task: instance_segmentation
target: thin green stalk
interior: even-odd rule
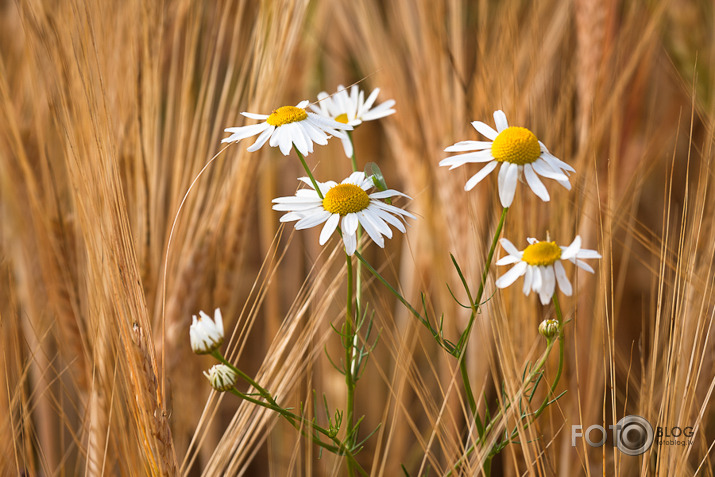
[[[554,393],[561,377],[564,363],[564,328],[562,312],[556,291],[553,296],[553,301],[555,308],[556,317],[559,324],[559,333],[558,337],[559,345],[559,361],[556,376],[551,386],[550,390],[541,406],[536,411],[533,416],[532,422],[541,415],[547,406],[551,397]]]
[[[499,237],[504,224],[508,207],[504,207],[502,212],[501,217],[494,235],[485,266],[482,274],[479,288],[475,300],[471,303],[472,309],[467,328],[461,335],[457,345],[458,355],[458,361],[465,391],[471,412],[477,422],[478,427],[482,427],[478,421],[476,403],[470,383],[466,361],[465,359],[468,340],[475,320],[476,314],[480,306],[489,271]]]
[[[295,151],[299,158],[301,162],[317,193],[320,199],[325,199],[324,198],[316,180],[315,179],[303,156],[298,149],[294,147]]]
[[[230,368],[238,375],[247,382],[258,391],[260,395],[266,399],[269,403],[275,406],[278,406],[276,402],[272,396],[269,391],[259,385],[255,380],[239,369],[226,360],[219,350],[215,350],[209,354],[219,361]]]
[[[348,462],[352,463],[353,467],[359,471],[361,475],[367,476],[368,474],[358,463],[349,447],[338,439],[328,430],[320,426],[315,425],[315,423],[304,418],[276,405],[264,402],[254,398],[233,388],[231,392],[242,399],[257,405],[274,411],[278,413],[283,417],[297,430],[303,435],[310,438],[317,445],[337,455],[343,455],[347,458]],[[308,426],[308,428],[316,431],[323,435],[332,441],[335,445],[332,446],[326,443],[316,436],[311,434],[309,435],[304,427],[296,421]]]
[[[556,291],[553,296],[553,301],[555,308],[555,312],[559,325],[559,334],[557,339],[559,343],[559,361],[556,375],[548,393],[540,406],[530,417],[529,421],[525,423],[524,428],[525,430],[537,420],[551,402],[551,399],[555,392],[563,372],[564,360],[564,338],[563,317]],[[555,339],[549,339],[546,350],[535,367],[525,381],[520,392],[523,392],[524,387],[534,379],[542,370],[549,356],[555,342]],[[456,469],[473,451],[476,445],[482,443],[501,417],[504,411],[500,409],[487,426],[484,432],[484,437],[477,440],[467,451],[464,457],[456,463],[453,469]],[[490,467],[491,458],[488,460]],[[451,475],[451,471],[446,475]]]
[[[504,409],[502,407],[491,419],[484,429],[483,436],[478,439],[469,447],[465,453],[454,465],[452,469],[445,475],[447,476],[452,475],[454,470],[455,470],[469,457],[476,447],[478,445],[483,444],[494,427],[499,421],[504,413]],[[549,356],[554,344],[555,340],[550,340],[547,345],[547,348],[531,372],[526,378],[516,395],[521,395],[526,388],[541,371]]]
[[[347,392],[346,415],[346,443],[350,448],[354,444],[356,437],[353,426],[354,412],[354,402],[355,382],[353,372],[353,360],[354,338],[355,333],[353,319],[353,310],[352,306],[353,296],[353,279],[352,260],[350,256],[346,254],[347,272],[347,301],[344,343],[345,347],[345,377]],[[348,459],[348,475],[354,475],[354,469],[351,462]]]
[[[364,311],[363,304],[362,273],[362,262],[358,260],[356,270],[356,308],[358,319],[363,316]],[[352,136],[352,131],[347,131],[348,137],[350,141],[352,148],[351,163],[353,172],[357,172],[357,163],[355,151],[355,147]],[[362,252],[361,247],[362,227],[358,224],[357,235],[357,251]]]
[[[499,223],[495,232],[487,259],[482,275],[480,285],[475,300],[472,304],[473,310],[476,312],[481,305],[481,300],[484,291],[489,270],[501,231],[505,222],[505,220],[509,207],[502,208],[503,209]],[[472,313],[467,327],[460,337],[458,344],[458,348],[461,352],[465,348],[477,313]],[[460,361],[464,356],[460,356]]]

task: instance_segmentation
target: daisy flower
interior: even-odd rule
[[[541,141],[528,129],[521,127],[509,127],[505,114],[500,110],[493,113],[497,131],[481,121],[472,122],[473,127],[491,141],[462,141],[446,148],[446,152],[476,151],[457,155],[441,160],[439,166],[450,166],[450,170],[468,163],[487,163],[484,167],[467,181],[464,189],[468,191],[474,187],[501,163],[498,178],[498,188],[500,200],[503,207],[509,207],[513,200],[517,183],[523,176],[533,192],[544,201],[550,201],[550,195],[538,176],[554,179],[569,191],[571,187],[566,174],[575,171],[572,167],[551,154]]]
[[[311,188],[298,190],[295,196],[277,198],[273,200],[273,210],[289,212],[281,217],[280,222],[298,221],[294,227],[298,230],[314,227],[324,223],[319,240],[320,245],[324,245],[340,224],[345,250],[348,255],[353,255],[356,249],[358,225],[361,225],[373,241],[384,249],[384,236],[392,239],[392,232],[388,224],[405,234],[406,230],[402,222],[406,216],[415,220],[413,214],[379,200],[397,196],[409,197],[402,193],[392,189],[368,193],[374,186],[372,176],[366,176],[364,172],[355,172],[339,184],[333,181],[318,184],[323,200],[319,195],[308,178],[300,178]]]
[[[210,316],[201,311],[199,317],[193,314],[193,320],[190,329],[190,338],[192,350],[198,354],[207,354],[219,348],[223,342],[224,336],[224,331],[221,312],[218,307],[215,311],[215,317],[213,321]]]
[[[598,259],[602,257],[596,250],[581,249],[581,239],[578,235],[568,247],[559,246],[554,242],[544,241],[540,242],[533,238],[527,239],[530,245],[520,252],[510,241],[504,238],[500,240],[501,245],[508,254],[497,261],[497,265],[516,264],[496,281],[496,287],[501,288],[507,287],[515,282],[518,277],[524,276],[523,293],[528,296],[531,291],[538,293],[542,304],[546,305],[553,295],[556,283],[566,296],[572,296],[572,287],[561,261],[568,260],[584,270],[594,273],[593,269],[581,259]]]
[[[364,91],[360,90],[357,85],[351,86],[349,94],[343,85],[339,85],[337,93],[330,95],[324,91],[318,94],[318,104],[309,106],[316,113],[324,117],[355,127],[359,126],[362,122],[379,119],[395,113],[394,107],[395,101],[391,99],[373,107],[380,90],[377,88],[365,99]],[[341,138],[345,153],[347,157],[352,157],[353,151],[353,146],[350,138],[345,136]]]
[[[313,143],[321,145],[327,144],[329,136],[346,137],[342,130],[353,130],[352,126],[306,111],[309,102],[305,100],[294,106],[283,106],[275,110],[269,115],[241,112],[244,117],[264,121],[257,124],[239,127],[231,127],[224,130],[232,135],[226,138],[221,142],[237,142],[242,139],[258,135],[256,141],[246,150],[253,152],[259,149],[268,141],[271,147],[278,146],[283,155],[287,156],[294,145],[302,155],[306,156],[313,151]]]

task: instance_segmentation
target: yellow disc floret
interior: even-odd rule
[[[349,123],[348,122],[348,118],[346,113],[342,113],[334,118],[335,121],[338,122],[345,124]]]
[[[531,163],[537,160],[541,153],[539,142],[535,135],[528,129],[521,127],[509,127],[501,132],[494,140],[491,147],[492,155],[497,162],[508,162],[520,165]]]
[[[292,106],[283,106],[273,111],[265,121],[270,125],[278,127],[286,124],[305,120],[308,116],[305,109]]]
[[[524,250],[522,260],[533,266],[546,266],[551,265],[557,261],[561,256],[561,248],[554,242],[538,242],[530,245]]]
[[[339,184],[330,189],[325,195],[323,202],[323,208],[329,212],[343,216],[352,213],[358,212],[368,207],[370,203],[370,199],[367,193],[359,186],[352,184]]]

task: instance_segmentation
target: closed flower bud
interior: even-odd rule
[[[540,324],[538,329],[540,334],[549,340],[555,338],[559,333],[559,321],[552,319],[548,319],[550,320],[545,320]]]
[[[211,386],[217,391],[222,392],[227,391],[233,388],[237,379],[237,375],[229,366],[222,364],[218,364],[211,367],[207,374],[204,370],[204,374],[210,382]]]

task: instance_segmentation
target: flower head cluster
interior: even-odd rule
[[[473,127],[491,141],[462,141],[446,148],[445,152],[466,152],[442,160],[439,166],[448,166],[452,169],[468,163],[485,163],[484,167],[467,181],[465,190],[470,190],[501,164],[498,176],[498,188],[500,200],[503,207],[509,207],[513,200],[518,180],[523,177],[533,192],[544,201],[550,201],[550,195],[538,176],[554,179],[567,189],[571,188],[567,173],[575,171],[572,167],[551,154],[543,143],[528,129],[521,127],[509,127],[505,114],[501,111],[495,111],[494,116],[496,131],[485,123],[478,121],[471,122]]]
[[[223,342],[224,336],[224,331],[221,312],[218,307],[215,311],[215,317],[212,321],[211,317],[201,310],[199,316],[193,315],[192,322],[190,329],[190,338],[192,350],[198,354],[208,354],[219,348]]]
[[[593,269],[581,259],[597,259],[602,257],[596,250],[581,249],[581,239],[578,235],[568,247],[558,246],[555,242],[545,241],[539,241],[533,238],[528,239],[529,244],[523,251],[519,251],[509,240],[501,238],[501,245],[508,254],[497,261],[497,265],[516,264],[496,281],[496,286],[503,289],[514,283],[518,277],[524,276],[523,293],[528,296],[532,290],[538,293],[542,304],[547,304],[553,295],[557,284],[563,293],[570,297],[572,293],[572,287],[562,263],[566,259],[580,268],[593,273]]]
[[[303,155],[306,156],[313,151],[313,143],[321,145],[327,144],[329,136],[345,137],[345,131],[354,129],[351,125],[333,120],[306,110],[309,101],[305,100],[294,106],[283,106],[275,110],[270,115],[241,112],[244,117],[264,121],[257,124],[239,127],[231,127],[224,130],[232,135],[226,138],[221,142],[236,142],[252,136],[259,135],[256,141],[248,148],[249,153],[258,150],[268,141],[271,147],[278,147],[283,154],[287,156],[293,146]]]
[[[359,126],[362,122],[379,119],[395,113],[394,107],[395,101],[389,100],[373,107],[379,93],[379,88],[374,89],[370,95],[365,99],[364,91],[360,90],[356,84],[352,86],[349,91],[339,84],[337,92],[331,95],[325,92],[319,93],[317,105],[310,105],[311,109],[316,113],[326,118],[355,127]],[[343,136],[341,140],[347,157],[351,157],[353,153],[353,145],[349,137]]]
[[[204,371],[204,373],[213,388],[217,391],[222,392],[227,391],[233,388],[237,380],[237,374],[228,366],[224,364],[216,364],[209,369],[208,373]]]
[[[322,246],[340,226],[347,255],[353,255],[356,249],[358,224],[362,226],[373,241],[380,247],[384,247],[384,237],[392,238],[391,225],[403,233],[407,232],[402,221],[406,217],[415,218],[411,213],[386,203],[382,199],[399,196],[410,198],[404,194],[392,189],[368,193],[374,186],[372,176],[367,176],[362,172],[354,172],[339,184],[333,181],[318,184],[320,195],[308,178],[300,178],[311,188],[298,190],[295,196],[275,198],[273,210],[289,212],[281,217],[281,222],[297,221],[294,227],[298,230],[309,228],[324,224],[320,234],[319,242]]]

